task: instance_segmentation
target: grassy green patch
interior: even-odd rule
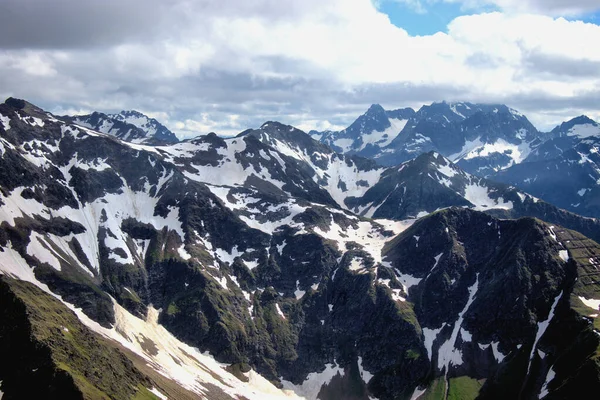
[[[429,386],[424,394],[419,399],[426,400],[441,400],[445,399],[446,391],[446,383],[444,377],[439,377],[432,382]]]
[[[180,310],[175,303],[174,304],[173,302],[169,304],[167,308],[167,314],[170,315],[174,315],[180,312]]]
[[[475,379],[465,376],[455,378],[451,378],[449,381],[448,400],[472,400],[476,399],[482,386],[483,386],[483,381],[479,381]]]
[[[142,303],[142,301],[134,290],[130,289],[128,290],[123,290],[121,293],[121,298],[124,299],[128,299],[136,303]]]
[[[398,314],[403,320],[409,323],[414,326],[418,334],[422,333],[421,332],[421,328],[415,313],[413,304],[408,302],[396,302],[396,306]]]
[[[408,359],[415,360],[419,358],[420,357],[420,353],[419,352],[412,349],[408,349],[405,354]]]
[[[133,396],[132,400],[160,400],[159,397],[154,394],[148,389],[142,385],[138,385],[138,390],[134,397]]]

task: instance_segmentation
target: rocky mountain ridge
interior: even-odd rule
[[[379,152],[393,141],[398,133],[402,130],[408,121],[415,115],[415,111],[411,108],[407,108],[394,110],[384,110],[382,106],[378,104],[373,104],[369,109],[347,128],[339,132],[327,131],[329,132],[322,132],[312,131],[308,133],[314,138],[326,144],[334,150],[340,153],[347,153],[358,154],[365,157],[376,156]]]
[[[534,195],[560,207],[585,216],[600,218],[600,210],[598,206],[598,183],[600,179],[600,160],[597,155],[600,136],[600,129],[597,123],[584,116],[579,116],[558,126],[551,132],[552,138],[539,145],[521,164],[515,165],[505,170],[496,172],[489,178],[514,185]]]
[[[88,330],[128,350],[124,352],[141,374],[134,381],[143,393],[154,389],[173,398],[186,398],[187,394],[216,398],[282,398],[296,395],[311,399],[386,399],[445,398],[468,389],[469,396],[485,398],[556,398],[597,388],[600,378],[597,352],[600,328],[594,315],[600,295],[596,277],[599,245],[578,233],[559,227],[557,222],[599,236],[598,221],[570,214],[508,186],[493,184],[467,174],[439,154],[429,153],[399,166],[384,168],[359,157],[338,154],[292,127],[272,122],[227,140],[213,134],[167,146],[149,146],[122,141],[110,135],[64,121],[24,101],[10,99],[0,106],[0,202],[0,272],[31,283],[72,310]],[[8,281],[7,295],[28,302],[31,289]],[[530,218],[515,220],[496,219],[526,215],[534,209],[552,223]],[[4,395],[19,396],[5,390],[15,378],[0,368]],[[62,364],[57,367],[74,378],[77,374]],[[393,208],[392,196],[406,209]],[[157,383],[157,372],[169,381]],[[11,306],[6,312],[22,316]]]
[[[463,102],[455,103],[441,102],[423,106],[417,111],[410,109],[386,111],[379,105],[374,105],[344,131],[323,133],[312,132],[312,136],[344,153],[358,154],[375,160],[382,165],[395,165],[413,158],[425,152],[435,151],[456,162],[468,172],[484,176],[522,161],[537,144],[542,134],[518,111],[501,104],[476,104]],[[402,115],[402,120],[394,120],[391,116],[398,112]]]
[[[88,115],[70,116],[61,117],[66,120],[100,132],[110,134],[122,140],[138,144],[155,145],[165,145],[177,143],[179,140],[171,131],[155,119],[147,116],[139,112],[133,110],[131,111],[122,111],[117,114],[106,114],[98,112],[94,112]]]
[[[600,125],[585,115],[576,117],[557,126],[551,132],[543,133],[537,131],[521,113],[503,105],[486,105],[466,103],[450,103],[442,102],[423,107],[410,118],[399,132],[375,153],[362,154],[384,164],[413,159],[422,154],[433,151],[444,156],[469,173],[512,185],[539,198],[575,213],[591,217],[599,217],[596,192],[600,171],[596,158],[596,141],[600,136]],[[354,132],[354,138],[369,137],[379,128],[379,134],[386,126],[386,111],[380,106],[373,106],[351,126],[366,126],[359,121],[378,121],[365,129]],[[335,137],[335,133],[328,133],[327,138]],[[323,140],[329,143],[332,139]]]

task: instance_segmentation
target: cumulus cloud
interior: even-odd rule
[[[460,17],[451,22],[446,33],[414,37],[395,25],[368,0],[307,0],[303,2],[218,0],[183,1],[135,0],[128,2],[58,0],[52,3],[40,0],[5,0],[0,3],[0,96],[20,96],[52,110],[97,110],[111,112],[133,108],[157,116],[183,138],[210,131],[230,135],[269,120],[278,120],[308,129],[346,126],[371,103],[380,103],[389,108],[418,105],[442,99],[493,102],[504,102],[527,113],[543,128],[563,118],[583,113],[598,116],[596,107],[600,86],[600,48],[587,44],[600,42],[600,26],[543,15],[493,12]]]
[[[441,0],[450,3],[459,3],[468,8],[475,9],[488,5],[492,5],[506,11],[517,12],[533,12],[557,16],[578,15],[600,9],[600,3],[596,0]]]
[[[446,3],[457,4],[466,10],[479,10],[486,9],[491,6],[506,12],[536,13],[554,16],[572,16],[581,15],[585,13],[600,10],[600,3],[596,0],[380,0],[384,2],[393,2],[403,4],[417,13],[424,13],[437,3]]]

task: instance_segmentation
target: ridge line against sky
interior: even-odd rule
[[[600,0],[308,0],[300,1],[254,0],[167,0],[89,0],[85,2],[70,0],[3,0],[0,4],[0,97],[22,97],[57,114],[87,113],[92,111],[117,112],[123,109],[136,109],[158,119],[183,139],[212,131],[226,135],[261,125],[266,120],[277,120],[306,130],[343,129],[375,102],[388,109],[414,107],[442,100],[506,104],[523,112],[540,130],[548,130],[560,122],[582,114],[600,120],[600,16]]]

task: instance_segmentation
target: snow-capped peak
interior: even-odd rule
[[[106,114],[99,112],[94,112],[88,115],[70,116],[62,117],[66,120],[88,128],[112,135],[124,141],[138,144],[161,145],[177,143],[178,139],[173,133],[155,119],[136,111],[123,111],[118,114]]]
[[[109,115],[110,118],[133,125],[142,130],[146,133],[146,139],[148,140],[153,139],[165,143],[176,143],[178,140],[176,136],[168,129],[154,118],[151,118],[140,112],[135,110],[130,110],[128,111],[124,110],[120,112],[121,113]]]
[[[600,124],[584,115],[582,115],[565,122],[554,128],[551,133],[557,136],[569,136],[581,138],[586,138],[592,136],[596,136],[600,135]]]

